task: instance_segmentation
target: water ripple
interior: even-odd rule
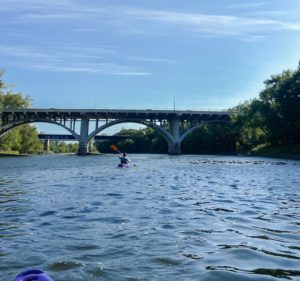
[[[115,169],[118,159],[111,155],[85,157],[59,156],[42,156],[13,159],[8,162],[0,161],[0,262],[1,280],[11,280],[23,268],[36,267],[46,270],[53,279],[61,281],[134,280],[214,281],[225,280],[254,281],[299,280],[300,238],[300,163],[295,161],[260,158],[205,156],[187,156],[171,157],[164,155],[139,155],[130,157],[139,165],[138,169]]]
[[[228,266],[208,266],[207,265],[206,270],[217,270],[233,272],[237,273],[263,275],[268,275],[273,277],[282,278],[290,280],[292,280],[291,276],[292,277],[296,276],[300,276],[300,271],[294,270],[279,269],[259,268],[251,270],[245,270]]]
[[[77,262],[69,261],[60,261],[51,264],[46,268],[51,271],[63,271],[67,270],[76,269],[84,265]]]

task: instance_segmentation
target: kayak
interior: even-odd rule
[[[131,166],[131,164],[130,163],[126,164],[119,163],[117,167],[120,168],[130,168]]]
[[[40,270],[36,269],[30,269],[32,270],[27,270],[17,275],[13,281],[53,281],[47,274]]]

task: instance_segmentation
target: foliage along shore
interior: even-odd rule
[[[22,154],[14,152],[8,151],[0,151],[0,157],[19,157],[28,156],[28,154]]]
[[[261,146],[263,147],[258,147],[254,149],[253,148],[249,155],[277,158],[289,159],[300,160],[300,146],[295,146],[279,147],[265,146]]]
[[[252,156],[263,157],[278,158],[285,159],[300,160],[300,146],[295,146],[297,147],[259,147],[247,152],[248,151],[239,152],[225,153],[223,153],[217,155],[228,156],[228,155],[235,156],[243,156],[243,157],[247,156],[251,157]],[[23,157],[35,155],[61,154],[68,155],[74,155],[77,153],[65,153],[61,152],[53,153],[55,152],[45,153],[27,154],[23,154],[12,152],[4,152],[0,151],[0,157]],[[88,155],[102,155],[104,154],[98,153],[91,153]],[[207,155],[205,154],[201,154],[202,155]],[[199,154],[195,154],[195,155],[199,155]]]

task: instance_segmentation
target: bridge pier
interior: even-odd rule
[[[177,155],[181,154],[182,150],[181,152],[181,142],[178,142],[174,143],[169,143],[168,146],[168,154],[173,155]]]
[[[78,150],[77,155],[82,156],[88,155],[89,153],[88,145],[87,143],[79,142],[79,146]]]
[[[89,154],[88,141],[89,122],[88,118],[85,116],[84,115],[81,119],[81,123],[79,139],[79,146],[78,150],[77,155],[82,156],[88,155]]]
[[[171,120],[170,121],[170,132],[173,138],[172,142],[169,142],[168,145],[168,154],[174,155],[178,155],[181,154],[181,150],[180,131],[180,120],[179,118],[175,118]]]
[[[48,152],[50,148],[50,140],[49,139],[45,139],[44,142],[44,149],[43,147],[44,151]]]

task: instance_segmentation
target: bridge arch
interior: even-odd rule
[[[204,125],[209,124],[220,124],[229,125],[229,122],[227,121],[223,121],[217,120],[219,121],[205,121],[201,122],[190,128],[186,131],[180,136],[180,142],[182,142],[185,138],[185,137],[191,133],[196,129]]]
[[[79,136],[75,131],[60,123],[54,121],[41,119],[36,119],[38,120],[32,120],[18,121],[10,123],[7,125],[1,128],[0,137],[4,135],[11,130],[22,125],[34,123],[48,123],[56,125],[62,127],[68,131],[74,136],[76,140],[79,140]]]
[[[117,120],[109,122],[101,126],[91,133],[89,134],[88,138],[88,142],[90,142],[92,138],[94,138],[97,134],[106,129],[110,127],[118,124],[127,123],[132,123],[141,124],[154,129],[166,140],[168,144],[171,143],[172,143],[173,139],[172,135],[166,130],[163,128],[152,122],[143,121],[141,120],[127,119],[123,119],[121,120]]]

